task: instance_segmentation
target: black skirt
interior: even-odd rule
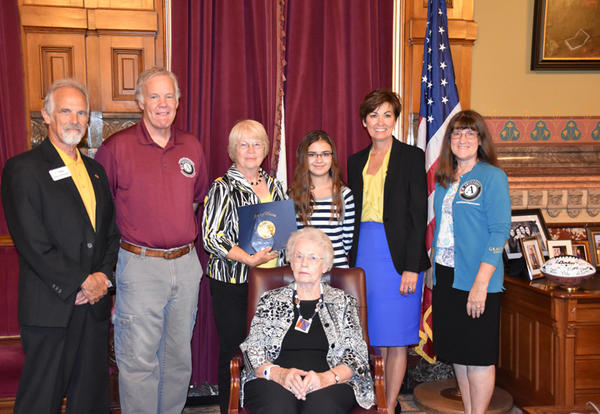
[[[467,313],[466,308],[469,292],[453,288],[454,269],[436,263],[436,284],[433,290],[432,305],[433,327],[433,339],[434,351],[438,358],[445,362],[466,365],[487,366],[497,364],[498,359],[500,316],[501,293],[488,293],[486,299],[485,310],[481,318],[472,318]]]

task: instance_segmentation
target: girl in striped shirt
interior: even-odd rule
[[[334,250],[334,259],[333,266],[340,267],[348,267],[347,255],[352,245],[354,224],[354,202],[352,192],[342,181],[335,145],[325,131],[316,130],[309,133],[303,138],[297,150],[296,157],[296,166],[293,180],[289,195],[294,201],[298,229],[310,226],[321,229],[331,240]]]

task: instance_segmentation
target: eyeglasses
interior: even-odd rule
[[[308,157],[311,159],[317,159],[321,158],[326,159],[330,158],[332,156],[332,152],[326,151],[320,153],[314,152],[308,152]]]
[[[471,129],[465,128],[467,129],[456,129],[452,131],[451,135],[451,139],[455,140],[459,140],[461,137],[465,137],[468,140],[473,140],[477,139],[478,135],[479,134],[475,131]]]
[[[246,151],[251,147],[256,151],[263,148],[263,143],[258,141],[252,142],[243,141],[238,144],[239,148],[245,151]]]
[[[305,254],[300,252],[296,252],[293,257],[294,261],[297,263],[303,263],[305,258],[306,258],[309,264],[313,265],[317,263],[323,258],[315,254]]]

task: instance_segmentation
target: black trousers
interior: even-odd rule
[[[230,382],[230,362],[235,353],[239,351],[239,345],[243,342],[247,335],[246,319],[248,296],[248,288],[247,284],[232,284],[218,281],[210,278],[210,288],[212,299],[213,312],[217,330],[219,341],[218,378],[219,396],[219,402],[221,414],[226,414],[229,400]]]
[[[62,328],[21,326],[21,343],[26,356],[15,403],[15,414],[59,414],[63,395],[67,397],[66,414],[105,414],[109,412],[109,396],[108,353],[109,320],[98,321],[92,313],[90,305],[75,306],[68,327]]]
[[[258,378],[247,382],[244,386],[244,405],[248,407],[252,414],[278,414],[282,413],[289,414],[344,414],[350,412],[357,404],[353,390],[349,384],[337,384],[307,394],[306,400],[298,400],[294,395],[276,382]]]

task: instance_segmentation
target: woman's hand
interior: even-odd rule
[[[489,281],[496,267],[482,261],[474,282],[469,292],[466,309],[468,315],[474,318],[479,318],[484,313]]]
[[[335,383],[335,376],[331,371],[327,371],[319,373],[311,370],[303,379],[303,383],[305,391],[305,395],[311,392],[316,391],[320,389],[325,388]]]
[[[305,386],[302,377],[308,375],[308,372],[294,368],[285,368],[277,367],[278,373],[273,379],[283,387],[291,392],[295,395],[297,399],[305,399],[306,395]]]
[[[466,309],[468,315],[474,318],[478,318],[484,313],[485,309],[485,305],[487,293],[487,284],[479,283],[476,281],[473,285],[469,293]]]
[[[251,256],[250,266],[253,267],[261,265],[270,261],[278,256],[278,251],[272,251],[272,247],[268,247],[261,250]]]
[[[399,290],[402,295],[406,296],[409,294],[415,293],[418,278],[418,274],[414,272],[408,271],[403,271],[401,278],[401,284]]]
[[[267,262],[278,256],[278,251],[272,251],[272,247],[268,247],[260,251],[253,255],[248,254],[242,249],[239,246],[235,245],[229,251],[226,257],[229,259],[237,261],[245,264],[251,267],[257,266]]]

